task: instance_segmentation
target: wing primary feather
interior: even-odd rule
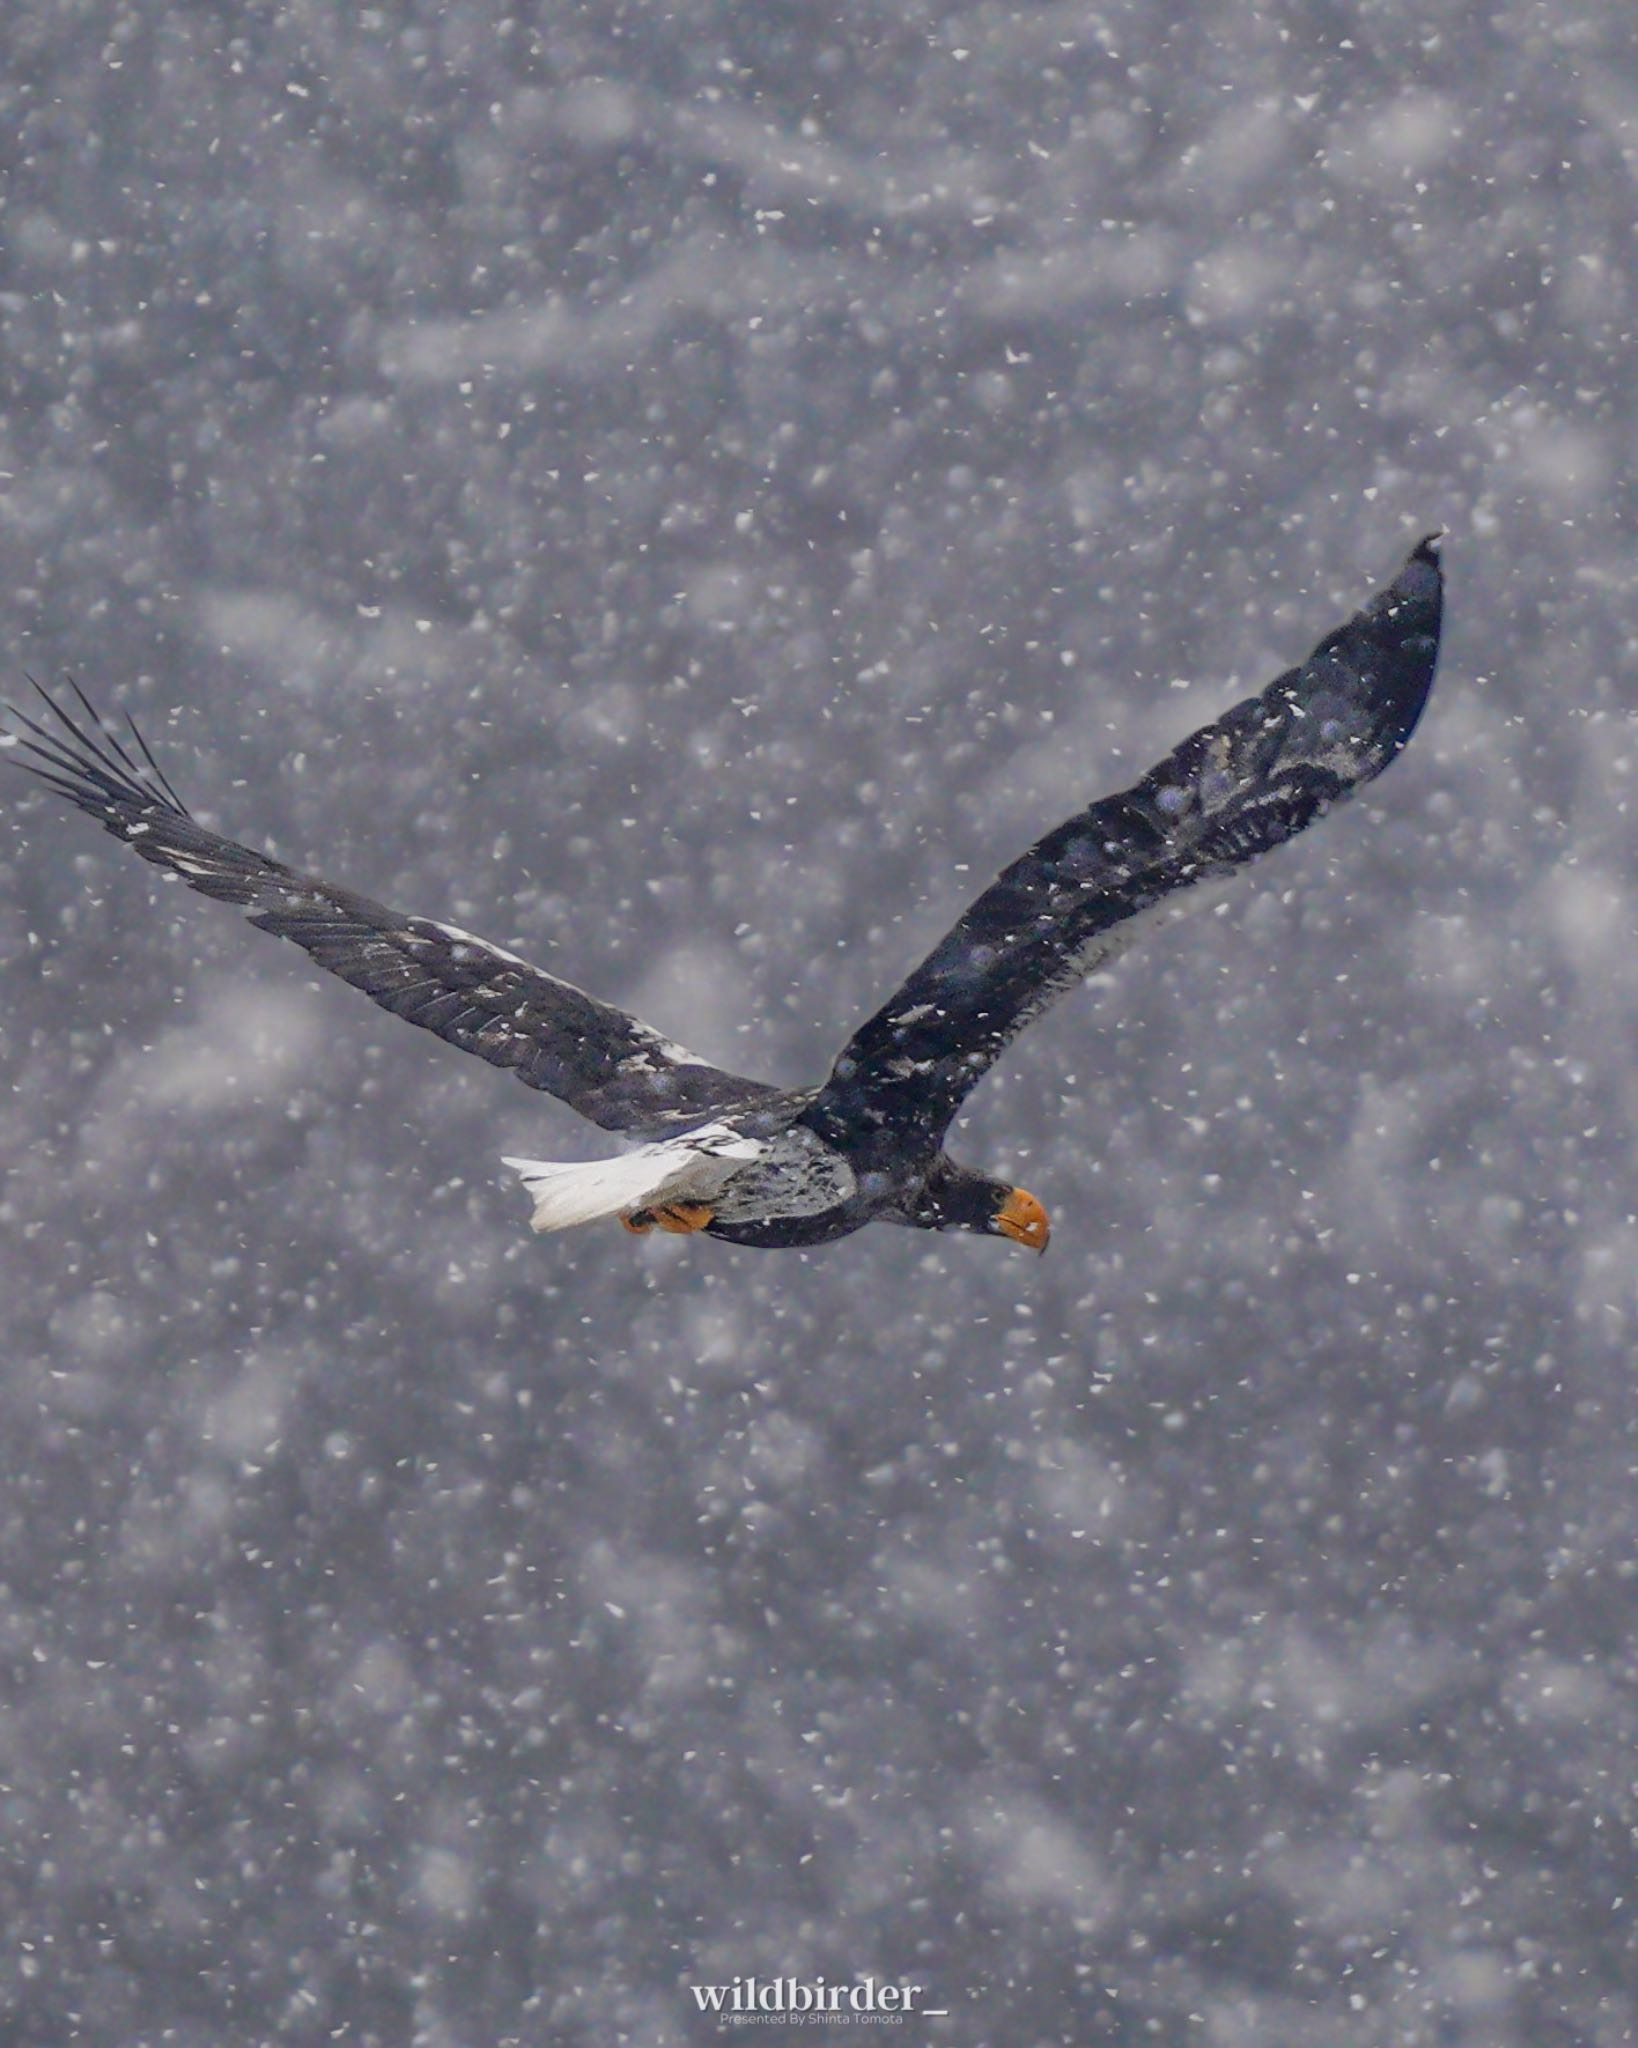
[[[169,778],[154,756],[145,737],[127,709],[124,714],[131,734],[153,779],[178,811],[187,812],[187,807],[176,791]]]
[[[141,785],[140,772],[124,753],[117,737],[105,728],[73,676],[64,679],[82,707],[90,731],[85,730],[64,707],[31,677],[31,681],[45,704],[87,756],[102,769],[106,787],[111,795],[123,789],[137,790]]]
[[[63,679],[80,705],[86,721],[103,752],[104,760],[114,756],[120,769],[134,781],[141,781],[141,769],[127,753],[117,732],[106,724],[91,704],[76,678],[68,673]],[[86,737],[62,714],[81,740]]]

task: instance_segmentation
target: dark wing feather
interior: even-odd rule
[[[1291,836],[1386,767],[1413,731],[1432,684],[1441,622],[1442,580],[1434,537],[1419,543],[1392,584],[1318,646],[1308,660],[1188,739],[1131,789],[1097,802],[1047,835],[1007,869],[844,1049],[806,1120],[838,1136],[866,1125],[894,1127],[915,1143],[939,1140],[961,1102],[1013,1036],[1063,992],[1130,945],[1146,924]]]
[[[251,922],[302,947],[315,961],[384,1008],[556,1097],[604,1129],[649,1135],[771,1098],[777,1089],[715,1069],[627,1014],[463,931],[426,919],[398,914],[362,895],[302,873],[204,827],[190,815],[132,724],[132,747],[100,720],[73,684],[80,717],[42,691],[51,724],[11,708],[20,765],[153,863],[200,893],[242,907]]]

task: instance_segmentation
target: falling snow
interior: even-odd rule
[[[1635,2040],[1638,1450],[1632,575],[1638,77],[1623,0],[1495,7],[833,4],[249,9],[19,0],[0,29],[0,575],[10,687],[67,670],[141,723],[206,821],[410,913],[453,920],[624,1006],[730,1069],[808,1081],[1005,860],[1302,654],[1441,523],[1451,588],[1440,687],[1404,761],[1198,922],[1164,932],[1035,1027],[973,1098],[956,1146],[1049,1202],[1052,1254],[878,1228],[809,1255],[599,1229],[535,1240],[501,1154],[603,1149],[565,1110],[384,1015],[10,777],[0,815],[4,1142],[0,2031],[17,2042],[198,2048],[269,2042],[663,2048],[701,2038],[691,1986],[751,1975],[925,1983],[952,2044],[1607,2048]]]

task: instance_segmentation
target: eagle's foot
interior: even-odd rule
[[[692,1203],[676,1203],[655,1209],[652,1214],[661,1229],[674,1234],[686,1234],[702,1230],[714,1219],[714,1209],[708,1205]]]
[[[669,1233],[686,1234],[702,1230],[714,1219],[714,1208],[704,1204],[676,1203],[652,1209],[641,1209],[621,1216],[620,1221],[627,1230],[635,1234],[645,1234],[656,1226]]]

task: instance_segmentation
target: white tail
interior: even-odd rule
[[[766,1149],[759,1141],[738,1136],[724,1125],[710,1125],[677,1139],[646,1145],[617,1157],[577,1162],[548,1162],[509,1157],[502,1162],[517,1172],[534,1201],[530,1227],[537,1233],[551,1232],[672,1200],[710,1200],[740,1166]]]

